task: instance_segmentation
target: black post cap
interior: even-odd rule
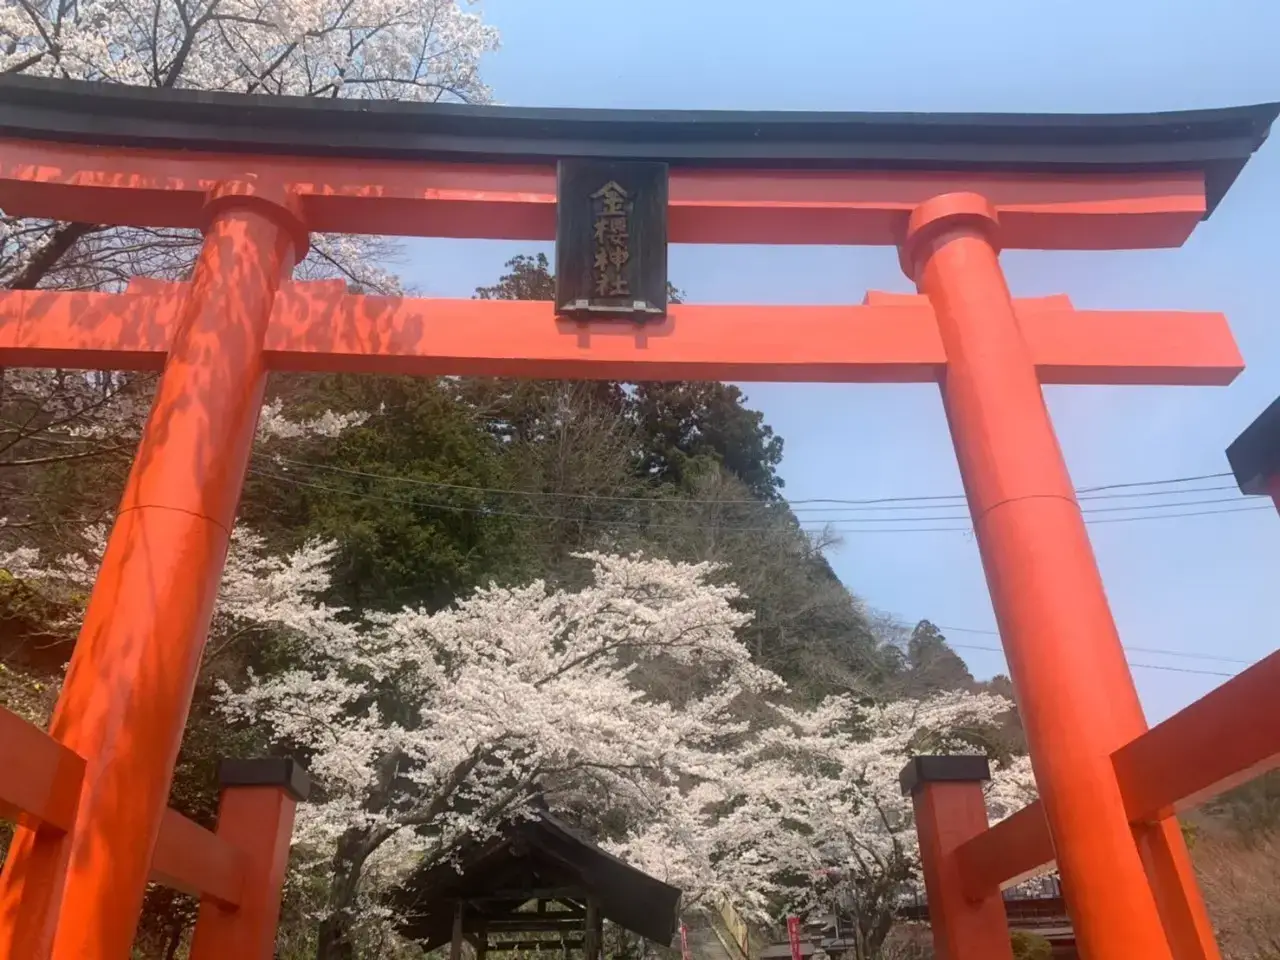
[[[1276,399],[1227,449],[1226,455],[1237,483],[1242,493],[1251,495],[1268,493],[1268,482],[1280,474],[1280,399]]]
[[[991,779],[989,759],[985,756],[975,755],[943,755],[939,756],[920,756],[912,758],[903,769],[898,779],[904,795],[912,795],[919,786],[931,782],[984,782]]]
[[[221,788],[260,786],[272,786],[284,788],[297,802],[306,801],[310,791],[310,780],[305,768],[291,758],[256,758],[252,759],[225,759],[220,761],[218,771],[219,784]]]

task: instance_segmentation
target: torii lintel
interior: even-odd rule
[[[348,294],[342,281],[314,281],[289,284],[277,294],[265,344],[268,367],[283,371],[653,380],[718,379],[743,381],[936,383],[947,365],[932,306],[924,296],[869,292],[860,306],[672,305],[666,320],[640,327],[613,323],[582,323],[557,316],[551,302],[410,298]],[[1065,295],[1014,300],[1019,325],[1042,384],[1226,385],[1243,369],[1243,362],[1223,314],[1202,312],[1078,310]],[[11,290],[0,294],[0,364],[93,369],[161,369],[188,290],[187,284],[136,279],[123,294]]]

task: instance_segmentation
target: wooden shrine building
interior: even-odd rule
[[[494,838],[465,847],[458,862],[443,863],[412,875],[396,894],[396,904],[405,916],[399,932],[431,949],[450,943],[450,960],[459,960],[464,942],[471,944],[479,960],[489,951],[579,951],[586,960],[600,957],[604,919],[657,944],[670,946],[677,930],[681,891],[621,861],[550,814],[541,811],[534,819],[511,822]]]

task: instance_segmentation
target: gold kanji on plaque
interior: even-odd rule
[[[640,322],[667,316],[667,255],[668,165],[647,161],[568,158],[557,163],[555,302],[558,314],[584,321],[628,318]]]
[[[593,240],[594,244],[592,277],[596,296],[614,297],[631,295],[627,269],[630,258],[630,243],[629,220],[632,204],[627,191],[615,181],[610,181],[592,195],[594,206]]]

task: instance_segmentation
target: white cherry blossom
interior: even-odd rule
[[[295,868],[324,878],[331,895],[319,916],[322,939],[349,937],[359,926],[392,924],[384,894],[417,867],[452,860],[464,838],[484,837],[542,801],[569,816],[604,816],[626,828],[606,844],[627,861],[683,889],[692,910],[728,899],[742,914],[763,920],[857,903],[864,916],[880,909],[890,925],[897,905],[919,879],[911,801],[902,796],[897,777],[911,755],[972,751],[1012,706],[1001,697],[955,692],[920,701],[876,703],[839,695],[810,708],[791,705],[784,683],[755,665],[736,633],[748,622],[735,587],[712,583],[713,566],[588,553],[580,558],[590,575],[580,589],[558,589],[544,583],[482,589],[442,612],[409,609],[360,617],[324,604],[334,546],[315,542],[286,557],[271,557],[259,537],[237,529],[224,575],[209,646],[230,642],[243,630],[269,629],[288,646],[291,668],[221,688],[220,701],[229,720],[255,724],[283,749],[303,759],[317,785],[313,801],[298,808]],[[83,585],[93,574],[93,560],[62,557],[47,563],[32,550],[0,554],[0,568],[34,583]],[[993,820],[1009,814],[1035,796],[1029,765],[1021,758],[998,770],[988,792]],[[684,682],[678,695],[656,696],[653,677],[675,673]]]

